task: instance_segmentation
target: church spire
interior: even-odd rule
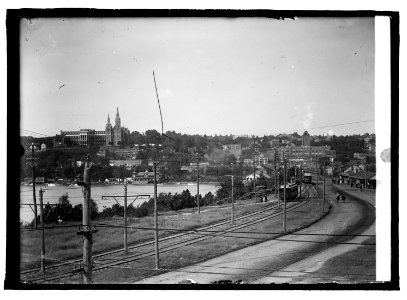
[[[110,117],[108,113],[107,124],[110,124]]]
[[[115,119],[115,123],[116,127],[120,128],[121,127],[120,122],[120,118],[118,108],[117,106],[117,111]]]

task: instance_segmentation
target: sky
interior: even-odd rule
[[[48,18],[21,21],[21,83],[21,135],[41,136],[32,132],[53,136],[63,130],[77,130],[85,128],[104,130],[108,115],[113,123],[118,107],[122,124],[131,131],[162,130],[153,77],[154,70],[164,123],[164,130],[190,134],[206,134],[263,135],[297,132],[301,134],[306,130],[312,135],[329,133],[337,135],[375,133],[375,98],[374,77],[375,61],[374,18],[300,18],[296,20],[278,20],[263,18],[175,18],[171,19],[149,18],[87,18]]]

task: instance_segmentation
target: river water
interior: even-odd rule
[[[39,188],[44,189],[43,199],[44,205],[48,203],[53,204],[57,203],[60,196],[67,193],[72,206],[83,203],[82,187],[78,186],[74,187],[56,185],[54,186],[36,185],[36,194],[37,204],[39,204]],[[100,212],[106,207],[110,207],[117,202],[112,198],[102,199],[102,196],[112,196],[116,195],[124,196],[124,185],[92,185],[91,190],[91,197],[97,204]],[[154,197],[154,184],[145,184],[135,185],[129,184],[127,188],[128,204],[133,202],[133,206],[137,206],[150,198],[148,196],[140,197],[144,194]],[[197,189],[196,183],[180,183],[176,184],[157,184],[157,193],[182,193],[183,190],[189,190],[192,195],[196,195]],[[33,195],[32,186],[20,186],[20,204],[33,204]],[[20,220],[23,222],[29,222],[34,218],[34,214],[29,205],[20,205]],[[203,196],[209,192],[216,193],[217,188],[215,184],[210,184],[200,183],[199,188],[200,195]],[[122,205],[125,198],[116,198]],[[40,212],[38,205],[38,215]],[[139,195],[137,199],[135,197]]]

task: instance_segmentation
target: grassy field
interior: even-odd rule
[[[49,225],[53,228],[46,228],[45,233],[45,249],[46,258],[49,263],[53,263],[59,260],[64,260],[82,257],[83,242],[82,237],[77,235],[79,227],[79,223],[67,222],[61,226]],[[158,223],[158,228],[183,229],[192,229],[230,218],[231,212],[230,205],[225,204],[220,206],[206,207],[201,207],[201,213],[197,214],[196,208],[179,211],[159,212]],[[117,226],[123,226],[124,222],[123,217],[112,217],[114,218],[92,220],[92,224],[96,226],[98,232],[93,235],[94,244],[92,246],[93,253],[99,253],[108,250],[122,248],[124,244],[124,240],[123,235],[124,229],[116,227],[104,227],[103,224]],[[42,230],[22,229],[20,235],[22,259],[21,268],[39,266],[42,241]],[[128,218],[128,226],[135,228],[128,228],[128,244],[130,244],[154,238],[152,230],[136,229],[137,228],[153,228],[154,224],[154,220],[152,216],[140,218]],[[264,203],[254,203],[253,200],[246,200],[236,203],[235,208],[235,215],[237,215],[270,205],[270,202]],[[174,231],[159,231],[159,238],[174,233]]]

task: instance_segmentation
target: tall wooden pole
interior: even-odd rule
[[[85,284],[92,284],[92,231],[90,227],[90,215],[91,187],[90,170],[91,166],[90,159],[90,155],[88,155],[85,163],[83,180],[84,184],[83,191],[84,200],[83,211],[83,229],[84,233],[83,235],[84,239],[83,256],[83,260],[84,274],[83,279]]]
[[[283,231],[286,232],[286,186],[287,182],[286,176],[287,178],[286,162],[284,156],[284,151],[283,153],[284,171],[284,195],[283,193],[284,198],[284,202],[283,211],[284,211],[283,215]]]
[[[127,235],[127,183],[124,183],[124,253],[127,254],[128,252]]]
[[[154,230],[155,244],[155,267],[157,271],[159,268],[159,257],[158,238],[158,223],[157,194],[157,175],[156,177],[157,162],[155,162],[153,163],[154,167],[154,226],[155,232]]]
[[[34,144],[31,145],[32,155],[31,161],[32,169],[32,177],[33,193],[34,211],[35,216],[34,221],[34,228],[37,229],[37,212],[36,193],[36,187],[35,189],[36,184],[35,167],[34,148]]]
[[[197,153],[197,156],[197,184],[197,200],[198,214],[200,213],[200,209],[199,192],[199,157]]]
[[[365,182],[364,186],[365,188],[364,187],[364,192],[366,195],[367,187],[367,167],[365,163],[364,168],[365,181],[364,184]]]
[[[276,153],[276,149],[275,148],[274,159],[274,168],[275,184],[275,195],[277,195],[277,180],[276,161],[277,157]]]
[[[277,194],[278,202],[278,208],[280,208],[280,187],[279,189],[280,185],[280,181],[279,178],[280,172],[278,172],[277,175],[277,181],[278,195]]]
[[[322,212],[324,212],[325,200],[325,168],[326,170],[325,165],[325,160],[323,163],[323,195],[322,208]]]
[[[231,220],[232,226],[234,223],[234,178],[233,167],[233,163],[232,165],[232,175],[231,179],[232,189],[231,201],[232,203],[231,202],[232,206],[231,204],[232,209]]]
[[[43,197],[44,189],[43,191],[40,187],[39,193],[40,205],[40,217],[42,233],[42,239],[41,258],[41,271],[44,272],[45,272],[45,237],[44,218],[43,201]]]

